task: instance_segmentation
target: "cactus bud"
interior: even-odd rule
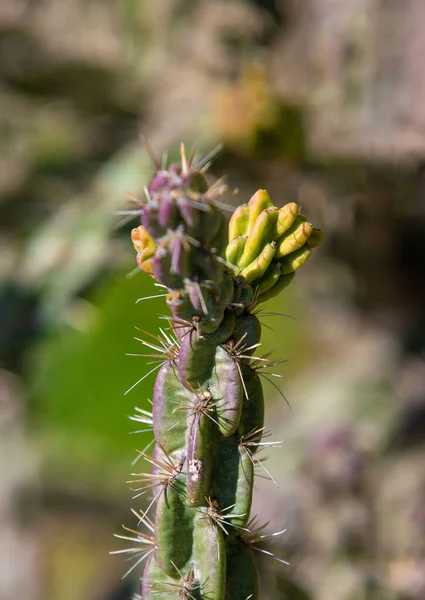
[[[276,259],[281,258],[302,247],[307,241],[313,229],[312,225],[303,217],[299,216],[295,220],[293,224],[287,232],[277,242]]]

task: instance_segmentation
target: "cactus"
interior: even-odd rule
[[[152,473],[134,473],[131,482],[137,497],[152,491],[152,500],[144,515],[134,511],[145,533],[130,529],[120,538],[132,541],[134,547],[120,552],[127,552],[136,559],[135,565],[146,561],[141,581],[141,598],[155,600],[183,599],[200,600],[241,600],[258,598],[259,586],[253,551],[265,537],[255,533],[255,522],[250,516],[255,465],[261,463],[255,454],[264,444],[264,399],[260,377],[271,364],[267,355],[255,356],[260,343],[261,327],[255,311],[259,304],[277,294],[291,282],[297,269],[306,261],[322,237],[292,203],[277,209],[266,191],[260,189],[248,203],[237,208],[230,220],[228,238],[217,185],[208,188],[202,164],[187,159],[182,146],[181,163],[158,169],[149,184],[141,210],[141,225],[131,232],[139,267],[154,278],[165,291],[167,305],[171,309],[170,330],[146,342],[159,364],[152,400],[152,414],[141,410],[133,419],[153,428],[155,440],[152,456],[143,451],[140,456],[152,466]],[[147,513],[152,510],[156,516],[151,520]]]

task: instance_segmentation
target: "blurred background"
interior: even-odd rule
[[[162,298],[136,303],[138,298],[156,293],[149,277],[134,272],[135,258],[128,234],[136,222],[121,225],[113,211],[126,208],[126,190],[140,195],[153,169],[139,138],[143,131],[156,151],[176,155],[181,141],[206,153],[223,142],[224,146],[211,168],[211,179],[227,174],[229,204],[245,203],[258,187],[268,189],[277,205],[296,200],[314,224],[324,228],[326,241],[283,295],[269,303],[268,310],[292,316],[264,316],[264,351],[274,349],[276,358],[291,359],[278,371],[286,377],[277,381],[292,407],[266,382],[270,439],[282,441],[281,449],[271,449],[265,467],[275,476],[278,488],[259,469],[253,510],[273,531],[288,530],[266,549],[291,563],[288,567],[259,554],[264,600],[423,600],[425,596],[425,241],[425,4],[423,0],[73,0],[1,0],[0,5],[0,397],[0,600],[129,600],[138,585],[139,569],[121,581],[128,564],[110,552],[126,546],[112,535],[137,524],[129,508],[143,508],[143,500],[133,501],[127,481],[136,452],[150,442],[149,434],[130,434],[139,426],[126,418],[138,407],[149,410],[153,375],[123,395],[148,369],[145,359],[125,355],[142,351],[134,326],[156,333],[166,310]]]

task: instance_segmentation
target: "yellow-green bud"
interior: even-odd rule
[[[267,291],[273,287],[277,283],[281,276],[281,267],[280,263],[272,261],[268,268],[262,277],[253,284],[258,284],[258,293],[261,294]]]
[[[264,209],[272,207],[273,203],[267,191],[263,190],[258,190],[251,198],[248,204],[249,208],[249,214],[247,232],[248,236],[250,234],[254,226],[254,224],[257,218]]]
[[[303,265],[311,255],[311,250],[306,246],[304,246],[299,249],[288,255],[279,261],[282,267],[282,274],[286,274],[291,273],[295,271]]]
[[[245,279],[248,284],[263,276],[266,271],[274,257],[276,250],[276,242],[272,242],[267,244],[257,258],[250,264],[246,268],[242,270],[241,274]]]
[[[249,208],[248,204],[244,204],[237,207],[232,216],[229,223],[229,239],[230,241],[239,236],[245,235],[247,229],[248,223]]]
[[[298,215],[299,208],[297,204],[291,202],[279,209],[276,226],[276,234],[274,239],[277,239],[283,235],[293,224]]]
[[[247,238],[243,235],[234,238],[228,245],[226,249],[226,260],[230,263],[234,265],[239,265],[239,261],[244,251],[247,240]]]
[[[251,231],[248,237],[242,257],[238,262],[238,266],[242,269],[250,264],[260,253],[265,244],[275,241],[273,235],[275,231],[277,218],[279,210],[275,207],[271,207],[262,211],[257,218]]]
[[[284,234],[282,238],[278,240],[277,246],[276,257],[278,259],[287,255],[302,247],[307,241],[313,229],[312,225],[302,216],[298,216],[288,231]]]
[[[274,286],[268,290],[262,293],[258,297],[258,301],[261,302],[265,301],[277,295],[291,283],[296,273],[294,272],[288,274],[282,275]]]

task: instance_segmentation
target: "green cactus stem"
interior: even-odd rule
[[[274,445],[264,441],[264,399],[260,376],[270,363],[268,355],[256,356],[262,329],[253,310],[262,302],[284,289],[321,239],[320,231],[313,228],[293,202],[277,209],[266,191],[260,189],[248,203],[236,208],[227,229],[214,187],[209,188],[201,166],[188,159],[182,147],[182,162],[157,171],[150,182],[141,210],[141,225],[131,232],[139,267],[166,289],[166,302],[172,313],[170,322],[173,334],[163,333],[148,344],[160,362],[152,399],[152,415],[142,410],[133,419],[153,428],[155,443],[152,454],[140,453],[142,459],[150,464],[152,471],[132,474],[131,484],[137,497],[152,492],[152,499],[145,514],[134,512],[143,531],[131,530],[119,538],[132,541],[133,547],[122,551],[134,556],[136,566],[146,560],[141,582],[141,597],[145,600],[246,600],[259,598],[259,583],[253,552],[266,537],[255,532],[255,524],[250,516],[255,466],[261,463],[255,454],[261,447]]]

